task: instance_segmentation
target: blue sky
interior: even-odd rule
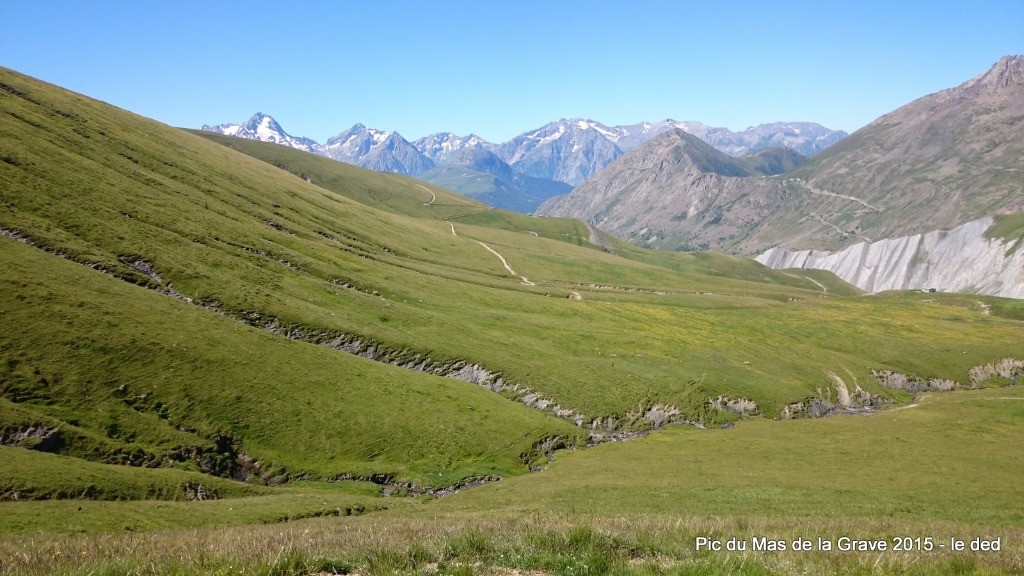
[[[451,2],[426,0],[414,2],[61,2],[4,0],[0,9],[0,64],[175,126],[197,127],[205,123],[242,122],[258,110],[273,115],[289,133],[322,141],[357,122],[399,132],[411,140],[436,131],[472,132],[496,142],[562,117],[588,117],[611,125],[669,118],[699,121],[736,130],[771,121],[812,121],[849,132],[920,96],[957,85],[989,68],[1002,55],[1024,53],[1024,2],[885,1],[633,2]]]

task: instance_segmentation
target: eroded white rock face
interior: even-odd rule
[[[777,247],[764,252],[755,259],[773,269],[808,268],[827,270],[860,288],[871,293],[894,289],[934,289],[944,292],[972,293],[1024,299],[1024,249],[1019,249],[1008,255],[1012,245],[997,239],[985,238],[984,233],[994,222],[990,216],[964,224],[950,231],[938,231],[883,240],[871,243],[863,242],[838,252],[807,250],[792,251]]]

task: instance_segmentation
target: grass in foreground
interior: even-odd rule
[[[173,531],[165,533],[6,537],[0,540],[0,560],[10,574],[68,573],[155,574],[182,573],[265,574],[357,573],[362,574],[919,574],[1018,574],[1024,567],[1024,495],[1017,480],[1021,464],[1018,447],[1024,438],[1024,390],[1006,388],[927,395],[915,407],[813,421],[745,422],[723,431],[662,431],[643,439],[559,455],[547,471],[476,488],[444,499],[357,517],[305,520],[282,525]],[[885,553],[838,550],[840,537],[887,541]],[[970,543],[974,538],[1000,539],[1001,551],[949,551],[951,538]],[[746,543],[746,551],[697,550],[698,536],[727,543],[731,537]],[[894,538],[932,538],[933,550],[893,551]],[[754,538],[784,541],[786,551],[755,551]],[[793,551],[793,540],[811,539],[815,550]],[[817,538],[833,542],[833,551],[816,550]]]
[[[750,540],[766,536],[789,543],[797,539],[881,538],[891,542],[894,537],[925,532],[942,542],[984,532],[949,523],[910,523],[902,521],[780,519],[759,517],[683,517],[657,514],[614,516],[576,515],[511,516],[491,513],[488,517],[440,516],[412,519],[371,515],[358,517],[307,520],[276,526],[236,527],[145,534],[77,536],[60,539],[28,537],[0,542],[0,562],[6,574],[261,574],[470,575],[555,574],[576,575],[633,574],[714,575],[824,574],[861,575],[912,574],[923,576],[944,576],[952,574],[1018,574],[1024,566],[1024,558],[1018,546],[998,552],[893,552],[885,553],[800,551],[770,552],[752,551]],[[747,550],[739,552],[695,550],[696,538],[748,541]],[[1004,544],[1021,541],[1024,531],[1016,527],[998,532]]]
[[[547,512],[622,515],[643,511],[689,515],[744,515],[800,518],[852,518],[960,522],[992,528],[1024,526],[1024,487],[1019,480],[1024,464],[1024,387],[1013,387],[949,393],[927,393],[905,407],[863,414],[778,422],[756,419],[737,423],[733,428],[702,431],[680,426],[628,442],[607,444],[586,450],[563,452],[543,473],[511,479],[436,503],[435,510],[470,512],[477,510],[515,510],[525,514]]]

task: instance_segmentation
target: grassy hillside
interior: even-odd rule
[[[586,225],[576,219],[556,218],[538,218],[511,211],[497,209],[439,186],[415,180],[401,175],[372,172],[344,163],[271,143],[242,139],[200,130],[188,131],[283,169],[300,177],[305,176],[320,187],[366,205],[401,214],[431,219],[438,219],[527,233],[584,246],[588,235]]]
[[[305,176],[313,184],[354,200],[401,214],[426,218],[444,218],[488,209],[491,207],[444,188],[403,175],[370,171],[350,164],[307,153],[285,146],[233,137],[207,131],[189,130],[189,132],[261,160],[301,177]]]
[[[501,212],[409,178],[378,174],[277,146],[197,136],[5,70],[0,73],[0,311],[8,330],[0,331],[0,443],[11,464],[0,471],[0,532],[93,531],[252,523],[400,507],[403,515],[420,508],[418,499],[390,497],[497,476],[519,494],[480,489],[480,500],[451,500],[452,538],[471,538],[477,511],[493,505],[520,521],[523,513],[575,505],[615,516],[631,501],[639,515],[653,511],[661,493],[680,499],[675,513],[738,514],[792,504],[792,516],[810,516],[826,495],[799,480],[801,442],[832,436],[856,447],[854,418],[795,424],[771,422],[796,402],[832,401],[861,389],[878,401],[907,402],[909,394],[885,390],[870,375],[879,369],[966,382],[969,368],[1009,356],[1023,357],[1024,315],[1013,300],[912,293],[863,297],[830,274],[771,270],[749,260],[710,253],[665,254],[604,240],[595,247],[584,223]],[[670,421],[690,422],[713,430],[668,431],[641,442],[556,456],[552,471],[509,482],[548,462],[552,449],[586,444],[589,436],[650,430]],[[836,469],[851,477],[851,501],[873,494],[862,484],[871,467],[860,447]],[[979,523],[1017,525],[1011,490],[971,516]],[[45,545],[32,538],[0,542],[0,563],[28,549],[26,566],[40,566]],[[973,481],[966,468],[993,464],[995,452],[977,451],[952,470],[960,491]],[[182,560],[182,565],[232,572],[236,556],[213,551],[207,560]],[[999,426],[974,431],[996,450],[1017,437]],[[1020,466],[1008,457],[1003,470],[976,481],[986,495]],[[679,465],[717,454],[736,457],[719,472]],[[719,406],[736,401],[764,420],[718,431],[741,417]],[[574,468],[591,477],[592,498],[562,484]],[[922,505],[922,518],[946,518],[937,511],[953,498],[947,489]],[[620,495],[597,461],[607,461],[607,473],[639,483]],[[880,495],[887,503],[908,493],[894,487],[908,478],[896,475]],[[720,480],[718,492],[694,488],[698,470]],[[189,502],[198,482],[222,498],[214,502]],[[551,546],[579,521],[545,526]],[[252,563],[305,562],[303,554],[271,560],[256,550]],[[775,487],[766,500],[749,485],[764,477]],[[488,545],[500,552],[528,537],[521,533]],[[779,446],[753,453],[742,451],[742,439]],[[786,490],[809,489],[808,505],[793,504]],[[903,431],[880,426],[875,432],[891,444]],[[294,572],[335,569],[324,559]],[[994,421],[1013,423],[1017,413],[989,414]],[[169,563],[151,572],[196,571]],[[376,534],[375,523],[343,525]],[[377,541],[382,559],[396,549]],[[657,472],[645,481],[639,463]],[[443,561],[432,549],[417,557]],[[963,451],[970,434],[950,445]],[[864,514],[884,514],[888,504]]]
[[[510,402],[478,386],[390,366],[320,346],[290,340],[124,282],[3,237],[4,253],[10,259],[1,272],[3,317],[24,330],[1,335],[3,396],[13,401],[21,414],[9,414],[8,428],[53,420],[99,434],[109,449],[78,450],[80,435],[69,434],[67,454],[118,462],[119,447],[138,451],[136,465],[179,462],[215,474],[240,474],[238,459],[244,453],[261,464],[249,474],[270,478],[283,474],[316,476],[390,474],[442,486],[470,475],[514,473],[524,468],[520,456],[547,435],[578,435],[571,425]],[[421,434],[425,426],[435,434]]]
[[[618,256],[526,234],[383,212],[304,181],[290,173],[195,137],[14,76],[3,101],[12,111],[5,122],[5,208],[0,225],[77,261],[149,287],[175,292],[229,316],[283,332],[352,338],[385,346],[400,360],[428,354],[432,360],[475,362],[590,418],[609,415],[621,421],[653,404],[671,404],[692,417],[705,418],[704,398],[721,393],[755,399],[766,415],[777,415],[780,405],[806,397],[830,382],[825,373],[848,370],[861,386],[881,394],[868,377],[868,368],[888,368],[959,379],[973,365],[1016,353],[1021,325],[978,315],[951,324],[949,316],[966,313],[868,300],[821,299],[821,289],[807,279],[770,271],[751,261],[710,254]],[[396,177],[377,195],[379,175],[352,168],[364,201],[385,207],[399,201],[408,210],[428,210],[420,183]],[[948,355],[946,334],[956,325],[956,355]],[[504,256],[516,275],[509,274],[481,242]],[[71,119],[55,112],[75,109]]]
[[[902,408],[861,415],[779,422],[760,420],[740,423],[731,428],[702,431],[681,426],[626,443],[612,443],[584,451],[566,452],[546,467],[546,472],[484,487],[435,504],[430,511],[498,509],[522,512],[571,513],[576,510],[598,515],[621,515],[642,512],[700,516],[720,515],[833,518],[907,518],[919,521],[954,521],[984,525],[992,531],[1002,527],[1024,527],[1024,487],[1015,479],[1024,468],[1024,455],[1013,447],[1024,441],[1024,389],[1017,387],[949,393],[928,393]]]
[[[955,574],[1017,574],[1024,563],[1024,494],[1017,479],[1024,462],[1017,447],[1023,441],[1024,395],[1018,388],[926,394],[909,407],[872,414],[787,422],[747,421],[728,429],[704,432],[675,427],[635,441],[561,455],[540,473],[489,485],[441,500],[359,517],[315,519],[282,526],[67,537],[26,537],[0,541],[0,557],[10,558],[11,574],[132,572],[329,573],[549,574],[914,574],[923,576]],[[887,552],[852,552],[836,550],[840,537],[886,541]],[[974,538],[1000,539],[1001,551],[950,551],[951,538],[970,543]],[[696,538],[746,541],[746,551],[696,550]],[[931,539],[932,550],[893,551],[893,538]],[[793,539],[832,541],[834,550],[792,551]],[[783,540],[790,548],[782,552],[753,551],[753,538]]]

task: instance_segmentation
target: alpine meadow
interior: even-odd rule
[[[523,575],[1024,574],[1024,373],[1024,300],[999,296],[1021,287],[1024,192],[1019,145],[1024,57],[1002,59],[979,122],[962,121],[977,138],[961,149],[956,130],[920,127],[924,113],[889,115],[850,136],[805,123],[703,137],[668,121],[650,131],[563,119],[561,134],[575,127],[605,159],[541,150],[554,132],[487,147],[478,138],[446,165],[440,141],[412,175],[384,162],[375,171],[319,153],[310,139],[240,137],[241,127],[175,128],[8,69],[0,74],[0,574]],[[811,265],[770,268],[749,257],[776,244],[810,250],[847,248],[865,234],[882,243],[919,232],[897,209],[942,204],[934,233],[989,217],[978,237],[997,256],[997,289],[946,290],[943,284],[870,292]],[[907,261],[936,257],[965,276],[971,254],[947,254],[924,240]],[[402,143],[377,134],[375,160]],[[664,251],[669,239],[712,250]],[[542,216],[495,208],[495,204],[575,217]],[[925,193],[901,204],[894,199],[904,188]],[[988,90],[987,75],[964,89]]]

